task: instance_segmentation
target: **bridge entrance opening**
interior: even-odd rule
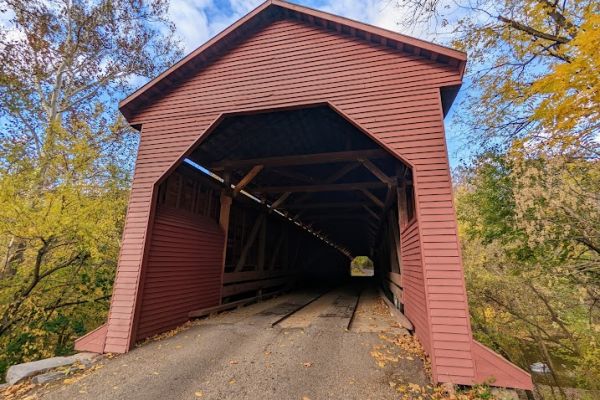
[[[137,336],[148,336],[157,324],[155,312],[158,302],[164,307],[166,299],[182,308],[178,319],[172,312],[164,316],[175,324],[188,317],[191,308],[202,310],[260,297],[297,286],[338,285],[349,279],[348,266],[356,256],[366,255],[372,266],[368,275],[387,279],[390,272],[398,274],[400,270],[399,237],[399,206],[407,216],[413,210],[411,169],[333,108],[324,104],[305,108],[226,116],[207,133],[180,164],[164,177],[157,189],[156,212],[147,267],[146,287],[156,287],[156,302],[146,288]],[[168,279],[180,279],[178,290],[165,293],[161,288],[168,273]]]

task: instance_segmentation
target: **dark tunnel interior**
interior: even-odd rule
[[[374,262],[376,275],[398,270],[398,208],[402,197],[409,212],[414,209],[410,183],[412,179],[410,169],[328,105],[304,108],[227,116],[200,142],[175,171],[160,184],[158,195],[158,207],[176,207],[203,214],[223,223],[223,195],[232,199],[226,223],[225,275],[255,272],[261,276],[273,276],[287,271],[294,274],[296,285],[335,285],[350,278],[350,260],[357,256],[369,256]],[[232,299],[245,294],[236,292]],[[265,290],[277,290],[277,285]]]

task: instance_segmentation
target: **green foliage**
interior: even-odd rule
[[[10,364],[72,352],[74,339],[105,321],[115,272],[129,189],[131,169],[137,138],[116,111],[116,100],[135,78],[154,75],[179,56],[178,46],[172,41],[173,25],[165,19],[168,4],[162,0],[146,2],[129,1],[33,0],[0,0],[0,12],[10,12],[8,25],[0,27],[0,350],[0,376]]]
[[[351,262],[351,276],[373,276],[374,270],[374,266],[373,262],[369,257],[365,256],[358,256],[353,258]]]
[[[600,223],[598,209],[594,207],[600,197],[599,165],[596,161],[566,160],[559,157],[527,159],[489,153],[479,158],[472,167],[464,171],[456,191],[457,205],[470,305],[475,334],[481,341],[495,348],[510,359],[525,367],[536,361],[542,361],[551,366],[555,374],[544,382],[559,386],[576,386],[597,389],[600,375],[600,359],[598,351],[600,340],[600,313],[597,307],[599,290],[598,270],[600,258],[597,248],[599,237],[595,231]]]
[[[542,0],[459,0],[452,4],[438,0],[399,0],[400,6],[413,10],[411,23],[424,23],[431,27],[451,28],[453,45],[468,53],[465,96],[456,103],[455,120],[463,133],[469,136],[471,147],[479,156],[464,170],[456,188],[457,209],[475,336],[523,367],[534,361],[542,361],[551,366],[553,374],[542,382],[556,387],[571,386],[598,388],[600,373],[599,343],[600,257],[600,83],[598,71],[600,64],[600,2],[588,0],[566,2]],[[564,389],[557,389],[556,396],[567,397]]]
[[[54,157],[42,165],[16,161],[11,164],[12,170],[0,175],[0,233],[4,246],[2,279],[0,289],[0,347],[7,348],[0,357],[2,364],[10,364],[72,351],[73,339],[101,322],[107,310],[118,252],[127,198],[127,175],[112,175],[100,181],[92,176],[100,170],[117,171],[116,166],[107,165],[102,167],[93,164],[100,158],[95,151],[78,138],[73,142],[70,135],[64,135],[60,142],[62,158]],[[56,132],[61,137],[65,132]],[[78,132],[85,128],[78,126]]]

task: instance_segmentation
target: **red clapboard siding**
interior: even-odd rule
[[[154,220],[153,232],[145,275],[144,288],[136,336],[141,339],[177,326],[188,320],[188,313],[193,310],[219,305],[224,235],[219,225],[208,217],[195,216],[176,210],[163,210],[159,209]],[[122,307],[126,313],[130,310],[126,307]]]
[[[440,87],[461,85],[462,68],[455,63],[444,64],[292,19],[273,19],[195,71],[190,78],[177,82],[140,108],[126,111],[129,123],[142,126],[140,144],[106,335],[105,352],[127,352],[133,341],[185,321],[190,310],[218,305],[220,285],[219,273],[223,242],[222,234],[213,221],[191,223],[173,215],[156,214],[154,224],[150,222],[154,185],[224,114],[257,111],[314,104],[328,104],[411,166],[414,177],[417,220],[401,232],[402,278],[406,316],[414,323],[417,336],[431,356],[434,381],[470,384],[477,380],[476,365],[482,364],[488,376],[499,363],[478,348],[478,362],[474,361],[467,301],[458,242],[443,124]],[[274,5],[308,13],[313,11],[273,0],[258,8],[257,14]],[[202,251],[189,245],[190,234],[203,242]],[[153,234],[144,253],[148,226],[153,226]],[[183,240],[178,244],[164,238],[178,235]],[[183,251],[187,257],[178,265],[176,261]],[[199,268],[190,267],[189,257],[197,262]],[[411,43],[432,50],[431,45]],[[173,265],[169,265],[169,254],[173,257]]]
[[[476,382],[482,383],[490,381],[490,379],[494,380],[494,385],[518,388],[532,391],[533,387],[530,374],[523,370],[515,366],[499,355],[489,349],[477,341],[473,341],[472,344],[477,373]]]
[[[104,351],[105,340],[108,327],[107,324],[104,324],[92,331],[86,335],[76,340],[74,346],[75,350],[80,351],[86,351],[98,353],[103,353]]]
[[[431,354],[431,349],[430,332],[428,320],[428,311],[426,305],[424,282],[423,269],[419,236],[419,227],[417,222],[415,220],[405,228],[401,234],[402,280],[404,287],[405,314],[413,324],[415,328],[415,332],[423,345],[427,353]]]

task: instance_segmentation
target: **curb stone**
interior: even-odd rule
[[[74,355],[66,357],[56,357],[30,362],[11,366],[6,373],[6,380],[9,385],[13,385],[29,377],[43,373],[51,369],[70,365],[79,362],[87,367],[93,363],[97,358],[100,355],[96,353],[79,353]]]

